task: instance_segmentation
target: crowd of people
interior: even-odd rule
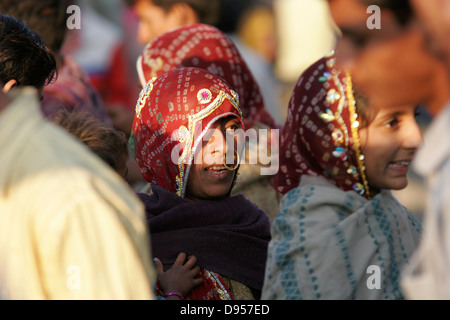
[[[450,6],[447,0],[326,0],[337,33],[333,50],[316,58],[299,76],[284,104],[273,69],[277,57],[276,16],[270,1],[252,1],[239,7],[225,0],[124,0],[124,24],[135,26],[113,47],[106,72],[90,74],[63,47],[74,38],[67,29],[68,6],[78,3],[71,0],[0,0],[0,239],[0,299],[13,300],[111,299],[130,300],[346,300],[449,299],[450,216],[450,140],[448,136],[450,117]],[[423,179],[426,193],[420,217],[398,199],[395,192],[407,188],[412,169]],[[129,36],[142,46],[136,58],[129,58],[136,48]],[[368,19],[379,19],[377,28],[368,28]],[[426,127],[421,123],[420,112],[430,117]],[[366,12],[371,4],[380,9],[371,16]],[[237,7],[241,15],[230,18]]]

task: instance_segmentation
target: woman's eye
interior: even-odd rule
[[[398,124],[398,122],[399,122],[397,118],[393,118],[393,119],[386,123],[385,125],[387,128],[391,128]]]
[[[226,131],[229,135],[230,134],[234,135],[239,128],[237,125],[232,125],[228,127],[227,126]]]

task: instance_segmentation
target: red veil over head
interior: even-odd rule
[[[183,198],[193,157],[198,147],[202,147],[203,138],[213,123],[222,118],[232,116],[239,118],[242,124],[242,112],[239,106],[239,100],[238,96],[223,79],[202,69],[194,68],[178,68],[165,73],[150,81],[141,92],[136,108],[136,113],[130,139],[130,146],[145,179],[160,186],[169,191],[175,192]]]
[[[345,191],[354,190],[365,197],[370,198],[368,183],[365,175],[364,158],[360,150],[359,135],[359,124],[350,75],[335,69],[335,54],[331,53],[313,64],[300,76],[290,100],[287,120],[282,132],[280,151],[280,170],[276,176],[274,184],[278,191],[284,194],[298,186],[302,175],[323,176]]]

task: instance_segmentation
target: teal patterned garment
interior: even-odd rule
[[[268,258],[262,299],[279,300],[322,299],[404,299],[399,282],[402,270],[417,247],[422,229],[421,223],[400,204],[392,195],[390,191],[383,191],[370,200],[363,197],[352,191],[343,191],[323,178],[303,176],[301,185],[285,194],[280,205],[280,210],[272,225],[272,239],[269,245]]]

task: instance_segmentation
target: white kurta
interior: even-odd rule
[[[424,146],[419,152],[416,158],[416,171],[425,178],[426,186],[428,192],[423,224],[424,228],[423,239],[416,254],[412,258],[410,267],[405,272],[402,284],[407,299],[450,299],[450,103],[435,120],[425,136]]]

